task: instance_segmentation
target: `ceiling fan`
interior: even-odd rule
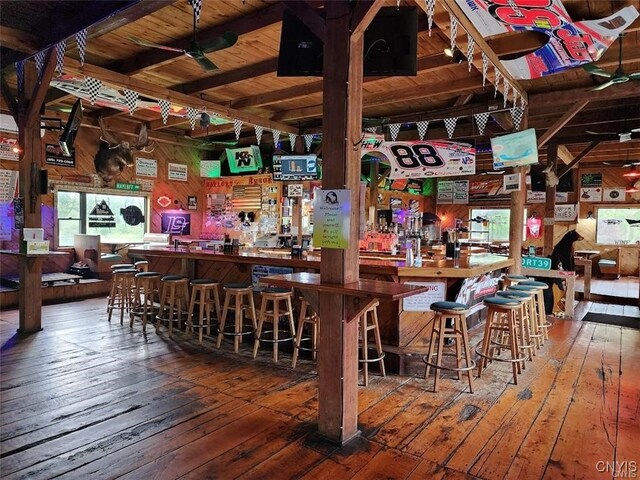
[[[640,128],[635,128],[627,131],[619,132],[605,132],[585,131],[590,135],[605,136],[612,140],[615,140],[616,136],[619,138],[619,142],[622,143],[630,141],[634,139],[640,139]]]
[[[214,146],[226,148],[230,147],[234,147],[238,145],[239,141],[235,140],[226,141],[220,140],[207,139],[200,143],[200,146]]]
[[[196,36],[196,14],[194,8],[193,19],[193,34],[189,49],[184,49],[158,44],[130,36],[129,39],[138,45],[170,51],[179,52],[195,60],[204,70],[209,71],[217,70],[218,68],[211,60],[206,57],[206,54],[231,47],[237,42],[238,36],[232,32],[227,32],[206,42],[198,43]]]
[[[606,71],[592,63],[583,66],[584,70],[593,75],[604,77],[609,79],[608,81],[591,89],[594,91],[602,90],[611,86],[611,85],[623,83],[633,80],[640,80],[640,72],[628,74],[624,72],[622,65],[622,41],[623,35],[621,34],[618,39],[619,43],[619,59],[618,66],[613,73]]]

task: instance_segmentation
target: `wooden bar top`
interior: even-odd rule
[[[411,295],[427,292],[429,287],[409,285],[399,283],[365,279],[360,279],[359,281],[345,284],[341,284],[322,282],[319,273],[300,272],[289,274],[274,275],[261,278],[259,282],[268,284],[268,285],[311,290],[322,292],[362,297],[370,297],[385,300],[398,300]]]

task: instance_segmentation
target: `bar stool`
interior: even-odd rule
[[[504,286],[503,290],[504,289],[523,281],[528,281],[529,277],[523,275],[513,274],[507,274],[502,277],[502,282]]]
[[[457,372],[458,380],[462,380],[462,373],[467,372],[470,393],[473,393],[473,376],[472,372],[476,365],[471,356],[466,321],[468,310],[466,305],[448,301],[440,301],[431,304],[430,308],[435,314],[429,348],[428,355],[423,357],[423,361],[426,365],[424,379],[428,378],[431,368],[435,368],[434,392],[438,391],[441,370],[445,370]],[[455,353],[443,353],[445,339],[455,339]],[[444,355],[454,355],[456,359],[456,367],[444,367],[442,360]],[[452,326],[447,328],[447,322],[451,318]],[[465,366],[460,365],[463,356],[465,360]],[[431,359],[434,355],[437,357],[434,363]]]
[[[202,344],[203,331],[206,325],[206,331],[207,335],[211,335],[211,306],[215,308],[216,319],[220,322],[221,314],[221,310],[219,292],[219,282],[209,279],[196,279],[190,282],[192,289],[191,297],[187,319],[187,331],[193,333],[193,315],[196,303],[199,308],[198,320],[199,336],[199,343]]]
[[[107,312],[109,312],[109,306],[111,303],[111,298],[114,297],[117,287],[113,276],[114,272],[119,270],[134,269],[134,264],[126,264],[122,263],[120,264],[115,264],[110,266],[112,276],[111,278],[112,280],[110,292],[107,298]]]
[[[544,300],[544,291],[549,288],[548,284],[539,281],[529,280],[530,281],[521,282],[520,285],[534,287],[538,289],[536,293],[536,302],[539,322],[539,326],[542,331],[545,340],[549,340],[548,330],[551,326],[551,323],[547,322]],[[568,299],[565,301],[573,301],[573,299]]]
[[[168,322],[169,336],[172,336],[174,322],[178,322],[179,327],[182,315],[186,310],[189,299],[188,285],[189,279],[181,275],[166,275],[161,278],[161,292],[159,313],[156,317],[156,331],[158,334],[161,322]],[[173,318],[176,313],[177,317]]]
[[[538,292],[542,292],[541,288],[531,285],[525,285],[522,283],[517,285],[513,285],[510,289],[517,291],[522,291],[530,293],[532,295],[531,304],[531,308],[533,321],[532,323],[535,334],[537,349],[544,345],[544,329],[540,326],[541,318],[538,304],[539,300],[538,296]],[[543,317],[544,315],[544,309],[543,312]]]
[[[531,362],[538,346],[537,339],[541,336],[534,331],[534,325],[533,325],[535,313],[532,309],[532,302],[534,295],[529,292],[509,289],[505,291],[498,291],[497,295],[504,298],[509,298],[521,300],[521,307],[518,313],[518,323],[520,340],[519,345],[521,350],[525,351],[528,354],[528,358]],[[525,367],[525,363],[523,363],[523,368]]]
[[[521,363],[526,359],[520,355],[519,349],[517,330],[516,313],[520,308],[521,302],[515,299],[498,297],[490,297],[483,300],[488,310],[481,350],[475,352],[481,357],[478,366],[478,377],[480,378],[483,368],[485,368],[488,360],[494,360],[506,362],[510,362],[512,365],[514,384],[517,384],[517,375],[521,370]],[[511,359],[501,358],[499,356],[501,349],[509,349],[511,353]],[[503,333],[506,333],[508,343],[503,343],[505,339]]]
[[[147,272],[149,268],[149,261],[145,260],[139,260],[141,261],[136,261],[134,264],[134,268],[135,268],[140,272]]]
[[[386,376],[384,362],[385,353],[383,352],[382,347],[378,320],[377,309],[380,301],[376,300],[362,314],[358,319],[359,325],[359,330],[361,357],[359,361],[363,366],[363,372],[364,386],[368,386],[368,364],[374,362],[378,362],[382,378]],[[373,331],[375,345],[374,345],[376,357],[370,359],[369,354],[368,337],[369,331]]]
[[[257,325],[255,308],[253,296],[253,290],[251,285],[232,283],[224,286],[225,295],[224,304],[221,320],[218,326],[217,348],[220,348],[222,340],[224,336],[233,336],[234,342],[234,352],[238,354],[239,345],[244,335],[248,335],[257,331]],[[225,331],[226,319],[230,310],[234,311],[234,330],[229,332]],[[243,327],[245,315],[245,311],[248,311],[252,323],[249,331],[243,331]]]
[[[261,293],[262,300],[258,320],[258,324],[254,341],[253,358],[256,358],[260,343],[262,341],[273,344],[272,351],[273,361],[277,363],[278,359],[278,346],[280,342],[293,341],[295,334],[295,328],[292,305],[291,301],[293,296],[293,291],[285,288],[266,288]],[[281,317],[287,317],[289,324],[289,336],[280,339],[280,332],[279,323]],[[271,331],[263,331],[264,322],[269,318],[272,320],[273,328]],[[271,338],[263,338],[263,334],[270,334]],[[271,302],[271,311],[269,308],[269,302]]]
[[[114,309],[120,309],[120,324],[123,325],[124,311],[131,311],[133,306],[134,275],[138,272],[134,268],[122,269],[114,271],[112,281],[111,293],[109,297],[107,306],[108,318],[109,323]]]
[[[137,315],[141,317],[143,326],[143,333],[146,329],[147,319],[149,315],[153,316],[155,311],[155,298],[159,303],[160,282],[162,275],[157,272],[140,272],[135,274],[134,299],[134,307],[131,312],[130,321],[130,328],[133,328],[134,320],[134,316]]]
[[[317,341],[319,330],[319,317],[316,312],[312,310],[308,302],[304,297],[300,297],[301,304],[297,327],[296,328],[296,336],[294,342],[294,347],[292,363],[292,368],[296,367],[298,357],[300,350],[308,351],[312,351],[312,358],[315,362],[317,355]],[[302,338],[303,333],[306,325],[311,325],[311,338]],[[304,347],[300,346],[303,341],[311,341],[311,348]]]

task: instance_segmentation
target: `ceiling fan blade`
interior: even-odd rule
[[[201,55],[188,55],[192,58],[201,66],[204,70],[209,71],[217,70],[219,68],[203,54]]]
[[[640,80],[640,72],[635,72],[637,73],[634,73],[627,75],[630,80]]]
[[[178,52],[183,53],[187,52],[183,49],[158,44],[137,38],[130,35],[129,40],[141,46],[160,49],[168,51]]]
[[[238,35],[232,32],[226,32],[221,35],[206,42],[199,43],[200,48],[206,53],[210,53],[216,51],[228,48],[232,46],[236,43],[238,39]]]
[[[600,132],[590,131],[586,131],[587,134],[594,135],[609,135],[607,136],[614,135],[618,135],[618,133],[616,132]]]
[[[599,91],[609,87],[610,86],[614,84],[614,82],[615,81],[611,80],[607,82],[597,86],[591,89],[593,91]]]
[[[636,133],[640,132],[640,128],[634,128],[630,130],[630,132],[635,133]]]
[[[603,77],[610,78],[614,75],[610,73],[593,64],[587,64],[583,66],[583,68],[586,72],[592,75],[602,76]]]

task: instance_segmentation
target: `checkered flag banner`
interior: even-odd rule
[[[516,88],[512,88],[512,105],[516,107],[517,103],[519,93],[517,89]]]
[[[124,93],[126,105],[128,109],[130,115],[134,115],[133,114],[137,108],[139,93],[128,89],[124,89]]]
[[[159,98],[158,103],[160,109],[161,115],[163,122],[163,124],[166,124],[168,119],[169,113],[171,107],[171,103],[166,100],[160,99]]]
[[[291,148],[292,153],[293,152],[295,148],[296,138],[297,140],[297,135],[293,133],[290,133],[288,134]]]
[[[435,0],[425,0],[427,16],[428,20],[428,28],[429,36],[431,36],[432,27],[433,23],[433,19],[435,7]]]
[[[35,62],[38,75],[39,80],[40,79],[42,75],[44,63],[47,51],[46,50],[42,50],[42,51],[37,52],[34,57]]]
[[[418,121],[416,124],[419,137],[420,140],[424,140],[425,135],[426,135],[429,123],[429,121]]]
[[[243,122],[239,120],[235,119],[233,121],[233,125],[236,138],[236,140],[239,140],[243,124]]]
[[[475,45],[475,41],[471,35],[467,34],[467,54],[468,70],[470,73],[472,68],[473,62],[473,56]]]
[[[257,126],[254,126],[257,144],[260,145],[261,139],[264,130],[265,129],[261,126],[255,125]]]
[[[458,117],[450,117],[452,118],[448,118],[444,119],[445,126],[447,131],[448,137],[450,140],[452,137],[457,123]]]
[[[475,119],[479,134],[483,135],[490,115],[489,112],[484,112],[482,113],[474,114],[474,119]]]
[[[457,35],[458,21],[457,19],[454,15],[450,14],[450,22],[451,28],[450,33],[451,51],[454,52],[456,47],[456,39]]]
[[[79,54],[81,66],[85,65],[84,64],[87,39],[88,32],[86,28],[76,33],[76,40],[78,47]]]
[[[397,123],[393,124],[389,124],[389,131],[392,141],[396,141],[397,136],[399,132],[401,124]]]
[[[373,126],[375,127],[369,127],[365,128],[366,131],[372,133],[377,133],[377,127]]]
[[[495,75],[494,84],[495,89],[494,90],[494,99],[495,97],[496,99],[499,86],[500,80],[502,77],[502,73],[494,65],[494,71]]]
[[[483,88],[486,84],[487,76],[488,72],[489,60],[487,56],[483,51],[482,54],[482,66]]]
[[[511,85],[507,78],[504,78],[503,85],[503,108],[506,108],[506,106]]]
[[[303,137],[305,145],[306,151],[309,152],[312,144],[313,138],[313,134],[304,134]]]
[[[525,109],[522,107],[513,107],[511,110],[511,114],[514,127],[515,130],[519,130]]]
[[[85,85],[89,93],[89,97],[91,105],[94,105],[98,95],[102,87],[103,83],[101,80],[90,77],[85,77]]]
[[[520,105],[523,109],[527,104],[523,95],[520,95]]]
[[[187,116],[190,122],[191,128],[193,131],[195,128],[196,122],[198,114],[198,110],[192,107],[188,107],[186,108],[187,112]]]
[[[17,78],[17,85],[18,95],[21,96],[24,89],[24,61],[19,61],[15,63]]]
[[[274,148],[278,149],[278,145],[280,138],[280,134],[282,133],[278,130],[274,130],[272,131],[274,146]]]
[[[66,48],[66,40],[62,40],[56,44],[56,66],[55,70],[60,74],[62,74],[63,70],[65,52]]]
[[[202,6],[202,0],[190,0],[190,2],[193,8],[196,20],[196,24],[197,23],[199,22],[200,14]]]

